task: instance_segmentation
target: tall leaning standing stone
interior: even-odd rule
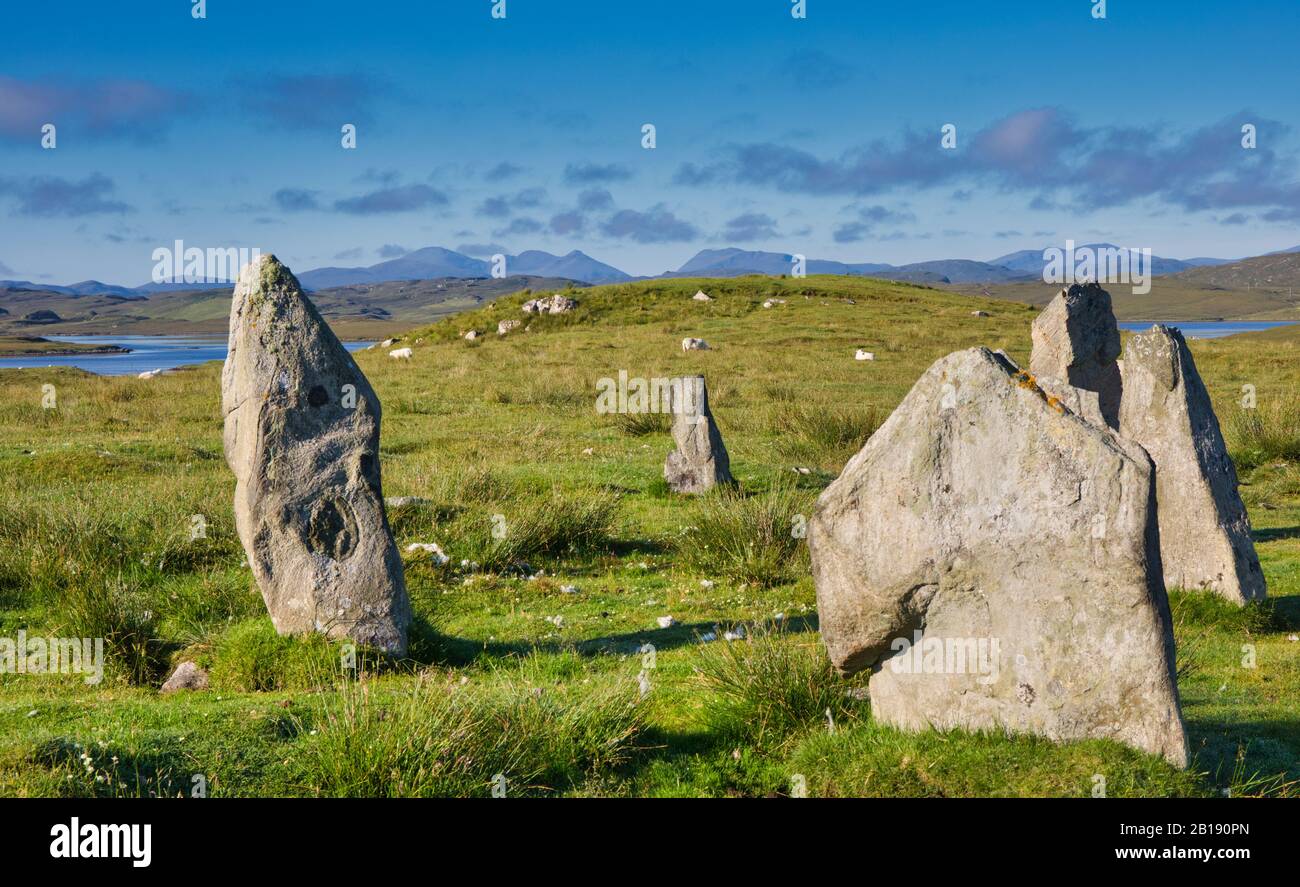
[[[977,348],[948,355],[930,367],[893,413],[818,500],[808,532],[821,632],[832,661],[844,674],[873,668],[869,689],[873,718],[904,729],[954,728],[1035,733],[1057,740],[1111,738],[1186,767],[1187,751],[1174,670],[1174,639],[1160,564],[1151,461],[1141,448],[1071,412],[1001,354]]]
[[[307,298],[293,274],[273,256],[262,256],[243,269],[232,302],[228,353],[222,376],[225,456],[237,479],[234,509],[238,533],[276,629],[282,634],[318,632],[397,655],[405,655],[410,612],[401,560],[389,530],[382,496],[379,459],[380,403],[365,376]]]
[[[729,484],[733,481],[729,468],[729,457],[709,407],[704,376],[688,376],[671,379],[669,385],[670,410],[672,415],[671,431],[676,447],[667,457],[664,469],[664,477],[670,489],[676,492],[691,494],[703,492],[718,484]]]
[[[1166,583],[1169,588],[1210,589],[1233,602],[1242,603],[1266,597],[1266,584],[1252,540],[1250,522],[1238,492],[1237,477],[1208,394],[1181,332],[1158,324],[1149,331],[1129,338],[1124,359],[1124,394],[1121,412],[1120,433],[1144,447],[1155,463],[1162,561]]]
[[[1117,360],[1121,352],[1121,340],[1109,293],[1096,283],[1073,285],[1059,293],[1033,322],[1030,372],[1041,380],[1052,394],[1062,396],[1055,387],[1060,382],[1096,394],[1102,420],[1112,429],[1118,429],[1122,384],[1120,369]]]

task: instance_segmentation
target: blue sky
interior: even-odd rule
[[[1094,0],[1011,2],[807,0],[807,19],[792,18],[790,0],[651,2],[647,0],[506,0],[506,19],[492,19],[493,0],[259,2],[208,0],[206,20],[193,19],[189,1],[14,3],[0,10],[0,276],[62,283],[91,278],[136,285],[149,279],[153,249],[183,239],[189,247],[252,246],[274,252],[295,268],[369,264],[429,244],[493,252],[582,250],[634,274],[677,268],[699,249],[735,246],[851,261],[903,262],[950,257],[987,259],[1022,248],[1105,239],[1175,257],[1249,255],[1300,244],[1300,179],[1296,106],[1300,4],[1287,0],[1226,4],[1209,0],[1108,0],[1105,20],[1093,19]],[[359,127],[355,151],[339,146],[343,123]],[[57,148],[41,149],[41,124],[57,125]],[[957,126],[957,149],[940,148],[940,129]],[[1244,123],[1257,126],[1257,148],[1240,147]],[[642,124],[657,127],[657,147],[641,148]]]

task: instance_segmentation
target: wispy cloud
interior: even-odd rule
[[[65,140],[70,131],[80,138],[126,137],[155,139],[175,115],[194,109],[198,104],[187,93],[141,80],[116,78],[76,83],[42,82],[0,75],[0,138],[39,142],[41,125],[53,123]]]
[[[584,162],[568,164],[564,171],[564,180],[566,184],[576,186],[603,184],[629,180],[633,175],[632,171],[624,165],[618,164],[602,164]]]
[[[448,204],[449,200],[444,193],[427,185],[415,184],[382,189],[354,197],[337,200],[332,204],[336,211],[353,215],[370,215],[409,212]]]
[[[256,78],[243,78],[235,81],[241,107],[247,112],[275,126],[290,129],[340,128],[342,124],[367,122],[373,118],[372,109],[379,100],[392,94],[389,86],[364,74],[306,74],[294,75],[274,74]]]
[[[625,209],[617,212],[601,226],[602,233],[612,238],[627,239],[644,244],[695,241],[701,236],[699,230],[689,222],[679,218],[661,203],[643,211]]]
[[[110,178],[95,172],[81,180],[74,181],[59,177],[40,176],[23,179],[11,177],[0,177],[0,197],[12,197],[16,202],[13,212],[19,215],[38,217],[75,217],[100,214],[120,214],[132,212],[133,208],[126,203],[114,198],[115,184]]]

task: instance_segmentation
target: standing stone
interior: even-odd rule
[[[1252,540],[1249,519],[1239,495],[1235,468],[1228,453],[1209,397],[1181,332],[1158,324],[1149,331],[1129,338],[1125,353],[1120,433],[1145,448],[1155,464],[1162,562],[1168,588],[1209,589],[1239,604],[1266,597],[1266,584]]]
[[[243,268],[232,302],[228,353],[223,372],[224,450],[236,478],[235,515],[238,533],[276,629],[282,634],[316,632],[404,656],[411,616],[400,557],[390,533],[383,502],[379,465],[380,403],[365,376],[304,294],[292,273],[273,256],[263,256]]]
[[[669,396],[672,419],[671,432],[677,448],[668,455],[664,469],[664,476],[670,488],[675,492],[695,494],[705,491],[720,483],[729,484],[733,480],[729,470],[729,458],[709,407],[704,376],[688,376],[670,380]]]
[[[1073,285],[1059,293],[1033,323],[1030,371],[1034,376],[1063,381],[1069,385],[1097,393],[1101,414],[1106,424],[1113,429],[1118,428],[1122,383],[1120,369],[1116,361],[1121,351],[1121,341],[1109,294],[1096,283]]]
[[[1044,735],[1054,740],[1110,738],[1187,766],[1187,749],[1175,678],[1173,633],[1161,571],[1151,462],[1141,448],[1074,414],[1043,391],[1005,356],[978,347],[937,360],[819,499],[807,530],[822,634],[832,661],[845,674],[873,667],[869,688],[873,719],[905,729],[1003,730]]]

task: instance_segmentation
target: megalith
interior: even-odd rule
[[[295,276],[273,256],[266,255],[245,266],[235,289],[230,317],[229,350],[222,376],[225,456],[237,480],[234,508],[237,531],[274,624],[280,634],[320,633],[397,655],[405,655],[410,612],[401,560],[390,531],[383,503],[379,460],[380,402],[363,373],[303,292]]]
[[[1058,294],[1032,323],[1032,350],[1029,371],[1048,385],[1058,382],[1096,393],[1102,418],[1111,429],[1118,429],[1122,383],[1120,369],[1116,361],[1121,352],[1121,341],[1109,294],[1097,283],[1074,284]],[[1057,391],[1045,386],[1053,395],[1062,396]]]
[[[668,387],[670,410],[672,418],[671,432],[676,448],[667,457],[664,468],[664,476],[669,488],[675,492],[693,494],[703,492],[719,484],[729,484],[733,481],[729,468],[729,458],[709,406],[705,379],[702,375],[669,379]]]
[[[832,661],[843,674],[872,668],[869,689],[873,719],[905,729],[995,729],[1044,735],[1054,740],[1110,738],[1187,766],[1187,747],[1176,682],[1171,618],[1162,576],[1151,460],[1141,448],[1076,414],[1002,354],[977,347],[941,358],[926,371],[894,412],[819,498],[807,530],[821,631]]]
[[[1161,551],[1165,581],[1168,588],[1209,589],[1238,604],[1266,597],[1266,584],[1252,539],[1250,522],[1239,494],[1235,466],[1229,456],[1210,398],[1180,331],[1157,324],[1147,332],[1131,336],[1125,349],[1120,434],[1144,447],[1155,463]]]

